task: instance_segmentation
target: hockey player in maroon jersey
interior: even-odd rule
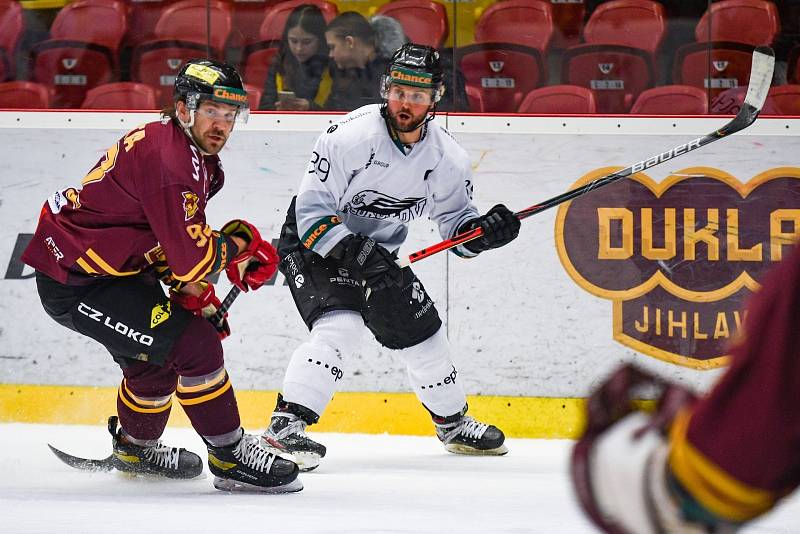
[[[665,533],[719,533],[736,531],[740,526],[772,509],[778,501],[800,486],[800,362],[800,329],[797,322],[800,311],[800,247],[765,276],[762,287],[749,302],[742,335],[731,351],[731,365],[707,396],[698,399],[676,384],[669,384],[628,366],[617,371],[589,400],[587,432],[574,448],[572,466],[573,482],[582,505],[594,523],[608,533],[648,534]],[[630,408],[630,398],[642,393],[640,387],[655,385],[663,389],[655,414],[648,415]]]
[[[56,322],[103,344],[123,370],[117,401],[118,417],[108,419],[113,445],[112,465],[119,470],[178,478],[192,478],[203,472],[202,458],[182,448],[168,447],[159,441],[169,416],[173,393],[208,447],[208,463],[218,489],[284,492],[302,490],[295,462],[264,447],[260,439],[243,432],[232,384],[224,366],[221,339],[230,333],[226,318],[214,326],[208,319],[221,304],[206,276],[225,270],[232,283],[245,291],[257,289],[275,273],[278,259],[274,248],[260,237],[258,230],[245,220],[233,220],[216,232],[206,223],[205,204],[222,188],[225,177],[218,156],[237,122],[246,120],[249,109],[241,78],[234,68],[216,61],[192,60],[185,64],[175,81],[174,106],[162,111],[162,119],[133,130],[111,147],[78,186],[54,193],[43,206],[35,234],[22,259],[36,270],[37,289],[45,310]],[[161,282],[170,286],[166,296]]]

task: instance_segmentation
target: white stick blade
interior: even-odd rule
[[[767,46],[760,46],[755,49],[753,55],[750,79],[745,99],[745,103],[751,105],[757,110],[761,110],[765,102],[772,81],[775,59],[773,50]]]

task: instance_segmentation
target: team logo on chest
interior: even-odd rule
[[[403,222],[408,222],[423,214],[427,199],[423,197],[407,197],[403,199],[399,199],[374,190],[365,190],[353,195],[351,201],[346,203],[342,209],[343,212],[366,218],[384,219],[389,218],[396,218]]]

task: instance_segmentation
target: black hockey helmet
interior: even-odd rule
[[[389,86],[393,83],[433,89],[433,103],[438,102],[444,92],[443,80],[444,76],[440,56],[437,50],[429,46],[407,43],[402,46],[393,54],[384,76],[381,81],[381,95],[386,100],[388,96]]]
[[[235,106],[240,109],[237,115],[237,121],[246,122],[249,115],[249,108],[248,97],[240,75],[234,67],[222,62],[204,59],[192,59],[185,63],[176,77],[174,93],[174,101],[184,100],[190,110],[196,110],[202,100],[209,100]]]

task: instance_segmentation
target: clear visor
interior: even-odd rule
[[[233,123],[234,122],[247,123],[249,118],[250,108],[246,100],[243,102],[234,102],[218,98],[213,95],[204,93],[188,93],[186,102],[189,109],[211,120],[220,120]],[[202,102],[211,102],[222,105],[214,105],[202,106]],[[247,93],[242,91],[242,94],[247,95]]]
[[[404,101],[409,104],[414,105],[430,105],[440,100],[444,92],[444,87],[440,85],[432,88],[427,88],[395,83],[390,76],[384,75],[381,82],[381,95],[383,99],[394,101]]]

